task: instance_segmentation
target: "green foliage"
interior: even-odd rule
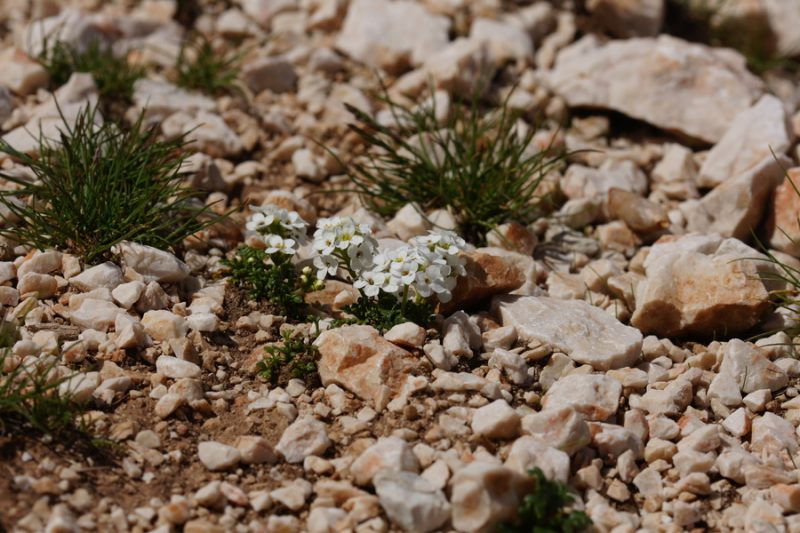
[[[353,316],[335,322],[336,326],[350,324],[371,325],[382,333],[390,329],[394,326],[406,322],[412,322],[424,326],[428,325],[433,321],[434,309],[433,305],[426,300],[416,301],[409,300],[404,302],[393,295],[381,292],[377,297],[371,298],[362,295],[356,303],[347,306],[342,310]]]
[[[585,512],[565,509],[573,502],[573,498],[565,485],[547,479],[539,467],[528,471],[534,484],[533,491],[525,497],[518,510],[518,520],[512,524],[501,524],[498,528],[498,533],[581,533],[593,524]]]
[[[38,433],[54,435],[77,429],[74,423],[84,407],[71,401],[69,397],[58,394],[58,387],[65,380],[56,376],[57,358],[36,364],[23,364],[11,355],[11,348],[18,337],[18,330],[16,322],[2,317],[0,321],[0,435],[33,431]]]
[[[304,319],[307,315],[307,306],[304,300],[304,294],[318,288],[319,283],[311,274],[310,269],[298,274],[290,259],[282,254],[269,254],[264,250],[248,246],[240,246],[232,258],[222,263],[229,269],[229,275],[235,286],[246,290],[252,299],[268,301],[277,311],[294,320]]]
[[[219,54],[214,48],[210,40],[203,36],[199,35],[182,47],[176,63],[177,77],[177,85],[192,90],[197,90],[212,95],[218,95],[237,92],[240,88],[237,83],[237,78],[242,57],[242,53]]]
[[[267,357],[256,365],[260,376],[273,383],[284,385],[292,378],[307,380],[312,378],[317,373],[317,361],[319,357],[319,352],[312,339],[286,331],[282,335],[281,343],[266,347]]]
[[[58,87],[66,83],[74,72],[91,74],[96,84],[101,101],[109,105],[116,103],[129,104],[132,98],[134,82],[145,75],[144,67],[130,65],[127,56],[119,56],[114,53],[111,46],[94,40],[83,50],[58,40],[51,43],[46,38],[43,49],[37,60],[49,73],[51,86]]]
[[[208,206],[204,206],[195,192],[181,185],[185,175],[179,171],[185,156],[182,151],[186,143],[184,137],[167,141],[156,140],[156,129],[144,127],[142,115],[129,129],[121,130],[113,123],[98,124],[97,108],[88,107],[80,112],[74,124],[63,128],[56,141],[39,137],[38,158],[22,153],[0,140],[0,151],[12,157],[30,169],[35,179],[31,181],[0,171],[0,176],[16,185],[18,189],[0,191],[0,203],[11,213],[5,227],[0,230],[0,235],[40,249],[56,248],[77,254],[89,263],[109,258],[113,246],[125,239],[165,249],[178,247],[185,238],[220,220]]]
[[[519,115],[510,109],[506,100],[494,112],[482,113],[475,97],[470,103],[454,102],[448,118],[441,122],[435,103],[429,103],[413,109],[396,102],[385,91],[381,98],[394,118],[395,126],[385,126],[371,115],[351,106],[347,107],[359,122],[349,127],[371,148],[364,158],[355,160],[348,168],[348,176],[369,208],[384,216],[391,216],[406,204],[414,202],[424,211],[435,208],[447,208],[457,219],[460,234],[469,241],[480,244],[485,242],[485,234],[497,225],[511,221],[529,224],[550,207],[537,190],[544,175],[563,161],[563,155],[550,148],[532,152],[533,128],[521,135],[517,126]]]

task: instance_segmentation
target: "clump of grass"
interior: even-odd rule
[[[199,200],[196,192],[181,185],[185,175],[180,169],[185,157],[183,149],[187,142],[184,137],[166,141],[158,140],[156,129],[144,126],[142,115],[128,128],[123,130],[113,123],[100,123],[96,107],[88,106],[78,114],[73,125],[65,124],[56,140],[39,137],[39,157],[23,154],[4,141],[0,141],[0,152],[12,157],[30,169],[35,179],[31,182],[2,171],[0,176],[16,185],[17,189],[0,191],[0,202],[11,213],[0,233],[14,241],[41,249],[54,248],[74,253],[90,263],[111,258],[113,246],[127,240],[166,249],[178,249],[184,239],[221,219]]]
[[[58,391],[60,385],[64,382],[64,378],[54,377],[58,359],[37,364],[27,364],[19,362],[11,353],[11,348],[19,337],[16,321],[2,317],[0,321],[0,434],[25,433],[32,431],[43,434],[57,435],[69,430],[77,429],[76,420],[83,411],[83,407]]]
[[[259,375],[269,382],[280,385],[286,385],[290,379],[295,378],[306,380],[314,380],[317,372],[317,361],[319,357],[319,353],[311,338],[303,335],[299,335],[286,330],[282,335],[282,341],[278,344],[266,347],[267,356],[257,364],[257,368]]]
[[[214,48],[210,40],[199,34],[182,47],[176,63],[177,78],[176,82],[180,86],[192,90],[197,90],[212,95],[228,94],[240,91],[237,78],[242,57],[241,53],[220,54]]]
[[[454,102],[448,118],[440,124],[435,103],[411,108],[393,100],[385,90],[381,98],[394,118],[395,126],[384,125],[371,115],[351,106],[349,110],[358,120],[349,127],[370,149],[364,158],[356,159],[348,168],[348,176],[368,207],[383,216],[391,216],[408,203],[416,203],[422,212],[437,208],[446,208],[455,216],[461,235],[470,242],[482,244],[488,231],[500,224],[511,221],[528,224],[543,214],[550,206],[537,190],[545,174],[562,163],[563,154],[550,147],[540,151],[532,151],[533,127],[521,135],[518,126],[519,114],[510,109],[506,99],[494,112],[482,113],[476,96],[468,102]]]
[[[268,254],[265,250],[244,245],[238,248],[232,258],[222,262],[228,268],[230,278],[234,285],[247,291],[251,299],[269,302],[278,312],[294,320],[301,320],[307,318],[308,308],[303,297],[306,293],[319,289],[319,283],[308,268],[299,274],[290,259],[281,254]]]
[[[114,105],[131,104],[134,82],[145,75],[145,71],[143,67],[133,65],[128,61],[128,57],[115,54],[111,46],[94,39],[85,49],[80,49],[56,39],[51,45],[46,38],[43,49],[37,59],[49,74],[51,86],[55,88],[65,84],[74,73],[90,73],[95,81],[100,99],[105,104],[107,113]]]
[[[538,467],[528,471],[535,486],[532,491],[524,498],[519,507],[517,522],[510,524],[501,524],[498,528],[498,533],[579,533],[589,528],[593,524],[585,512],[567,509],[575,501],[564,484],[547,479],[543,472]]]

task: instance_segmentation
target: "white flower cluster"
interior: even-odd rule
[[[319,229],[315,232],[313,245],[319,255],[313,260],[317,271],[317,277],[321,280],[330,275],[335,275],[340,267],[348,271],[352,278],[353,285],[369,297],[376,297],[382,292],[393,294],[400,298],[428,298],[434,295],[442,302],[450,301],[457,277],[466,274],[464,262],[459,253],[465,246],[464,240],[451,232],[431,232],[426,236],[416,238],[410,243],[391,250],[379,252],[375,239],[371,237],[369,226],[357,223],[349,217],[336,217],[319,221]]]
[[[298,247],[306,242],[307,222],[303,220],[297,212],[284,209],[270,204],[251,208],[254,212],[249,218],[246,224],[246,229],[259,235],[266,245],[266,253],[271,254],[279,253],[289,255],[294,255]]]

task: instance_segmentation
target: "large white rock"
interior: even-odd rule
[[[778,160],[771,156],[761,160],[758,164],[746,171],[727,180],[697,202],[688,202],[682,207],[687,221],[686,227],[691,232],[717,233],[726,237],[732,237],[745,241],[750,239],[753,233],[760,225],[772,192],[783,181],[784,169],[791,165],[791,160],[780,155]]]
[[[615,414],[619,405],[619,400],[622,393],[622,384],[616,379],[601,374],[571,374],[556,381],[548,390],[542,400],[542,405],[545,410],[567,407],[572,407],[589,420],[603,421]]]
[[[89,291],[103,287],[113,290],[124,281],[121,269],[113,263],[109,262],[105,262],[85,270],[79,274],[70,278],[70,284],[83,291]]]
[[[753,168],[765,159],[773,159],[773,154],[782,155],[790,148],[793,136],[783,103],[773,95],[764,95],[755,105],[737,115],[719,142],[711,149],[702,166],[696,183],[702,187],[714,187]]]
[[[377,330],[369,326],[346,326],[323,332],[315,342],[320,354],[318,369],[322,384],[326,386],[332,383],[342,386],[365,400],[371,401],[377,409],[382,409],[399,391],[413,363],[413,358],[410,353],[382,337]]]
[[[533,43],[528,33],[522,28],[515,24],[482,17],[478,17],[473,20],[470,30],[470,39],[486,43],[496,63],[504,63],[510,60],[518,60],[532,62],[534,57]]]
[[[435,487],[426,479],[410,472],[397,472],[385,470],[375,476],[374,485],[381,505],[390,519],[405,530],[423,533],[435,530],[441,527],[450,517],[450,506],[443,492]]]
[[[489,533],[500,521],[514,520],[519,503],[527,492],[527,478],[514,470],[498,464],[480,461],[474,461],[456,471],[450,482],[452,513],[451,521],[453,528],[460,532],[479,533]]]
[[[401,70],[408,66],[421,64],[425,59],[445,46],[448,42],[450,23],[446,17],[430,13],[423,5],[405,0],[353,0],[350,4],[342,29],[336,41],[336,46],[353,58],[370,66],[394,70]]]
[[[280,453],[288,463],[298,463],[303,461],[307,456],[320,455],[326,451],[331,443],[324,423],[308,415],[297,419],[289,426],[284,431],[274,450]]]
[[[550,88],[565,99],[570,106],[611,109],[648,122],[663,129],[674,131],[713,144],[721,139],[733,119],[752,104],[763,92],[763,83],[748,71],[743,56],[731,50],[692,44],[664,34],[656,38],[640,38],[602,43],[591,34],[565,49],[559,54],[555,68],[546,78]]]
[[[399,472],[404,471],[416,473],[419,471],[419,462],[407,442],[397,437],[382,437],[374,444],[368,448],[351,464],[350,471],[357,485],[366,485],[372,482],[373,478],[378,472],[385,471]]]
[[[694,334],[711,336],[715,333],[726,335],[752,328],[769,308],[768,292],[759,277],[759,269],[764,267],[751,259],[759,256],[758,252],[736,239],[724,239],[717,235],[699,235],[695,234],[661,240],[654,245],[644,263],[647,278],[639,284],[636,291],[636,308],[630,323],[645,333],[651,333],[666,337]]]
[[[536,341],[548,344],[555,349],[564,352],[573,360],[601,370],[631,366],[637,362],[640,356],[643,337],[639,331],[623,324],[610,314],[581,300],[563,300],[546,297],[525,296],[521,297],[497,297],[493,302],[493,310],[502,320],[504,326],[514,326],[520,339],[527,342]]]
[[[734,339],[726,343],[722,353],[722,363],[718,373],[712,381],[708,390],[709,398],[718,397],[726,405],[737,406],[741,403],[743,394],[747,394],[758,390],[767,389],[774,391],[784,388],[788,382],[788,377],[785,371],[768,359],[765,353],[761,349],[738,339]],[[736,384],[733,389],[729,384]]]
[[[591,442],[591,437],[589,428],[583,416],[572,405],[559,408],[552,408],[524,416],[521,421],[521,425],[523,433],[530,435],[549,447],[555,448],[569,454],[573,454]]]
[[[504,465],[518,472],[522,475],[527,475],[530,470],[539,467],[546,477],[564,483],[568,481],[570,473],[570,460],[569,455],[562,451],[546,445],[536,438],[529,436],[523,436],[514,441]]]
[[[119,244],[119,253],[121,253],[124,264],[143,276],[147,282],[154,281],[165,283],[178,283],[182,281],[189,275],[190,269],[185,263],[169,252],[153,247],[127,241]]]
[[[211,441],[198,443],[198,457],[203,464],[208,470],[215,471],[222,471],[227,470],[237,465],[241,458],[240,452],[234,447],[217,442]]]

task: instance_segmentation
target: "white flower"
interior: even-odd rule
[[[285,239],[278,235],[269,235],[266,240],[267,247],[265,251],[268,254],[281,253],[289,255],[293,255],[295,252],[296,241],[292,239],[288,238]]]
[[[291,240],[293,244],[289,247],[294,254],[295,246],[305,242],[307,225],[297,212],[287,210],[271,204],[252,208],[253,212],[245,226],[248,231],[259,234],[266,244],[270,241],[279,242],[271,237],[278,237]],[[282,249],[282,253],[290,253],[286,249]]]
[[[313,263],[317,270],[316,276],[320,280],[324,280],[329,275],[335,275],[339,266],[339,262],[335,257],[328,255],[319,255],[314,258]]]
[[[386,285],[387,277],[385,273],[373,271],[366,271],[361,273],[360,278],[355,281],[353,285],[356,288],[363,291],[364,295],[371,297],[376,297],[379,293]]]
[[[360,244],[351,246],[347,249],[347,254],[350,260],[350,267],[357,272],[367,270],[373,266],[374,262],[374,248],[370,242],[365,241]]]

